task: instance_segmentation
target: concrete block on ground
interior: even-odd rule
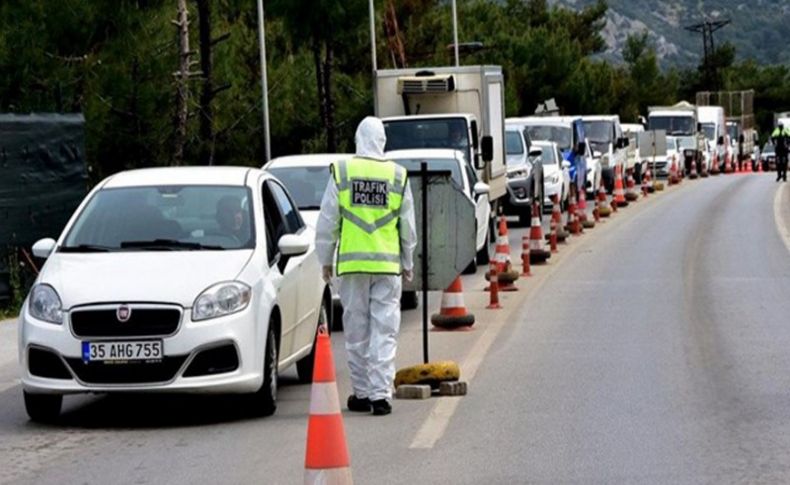
[[[398,399],[427,399],[431,397],[432,390],[430,385],[402,385],[397,387],[395,397]]]
[[[440,382],[439,393],[442,396],[462,396],[467,394],[467,382],[463,381],[453,381],[449,382]]]

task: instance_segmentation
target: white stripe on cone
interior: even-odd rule
[[[465,308],[464,299],[462,293],[443,293],[441,303],[441,309],[458,308]]]
[[[305,485],[351,485],[353,482],[350,468],[346,467],[342,468],[322,469],[305,469]]]
[[[540,240],[531,240],[530,243],[530,249],[533,250],[541,250],[541,252],[544,248],[544,241]]]
[[[311,386],[310,415],[333,415],[341,413],[339,402],[339,397],[336,384],[335,382],[314,382]]]

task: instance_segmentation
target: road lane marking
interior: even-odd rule
[[[777,229],[786,247],[790,252],[790,230],[782,214],[782,203],[785,190],[788,184],[784,183],[778,187],[774,200],[774,216]]]
[[[583,239],[574,238],[574,243],[558,255],[560,259],[557,263],[545,267],[546,271],[531,279],[534,285],[520,288],[528,294],[498,318],[492,320],[492,324],[486,327],[481,336],[475,343],[463,362],[459,364],[463,377],[467,382],[471,382],[479,369],[489,350],[503,328],[509,324],[518,310],[529,304],[543,285],[547,282],[554,273],[564,266],[564,262],[581,248],[586,248],[600,238],[612,234],[612,230],[638,216],[662,201],[671,200],[667,196],[684,188],[679,186],[675,186],[665,191],[662,197],[641,199],[640,211],[627,211],[625,215],[608,220],[605,226],[611,229],[603,231],[592,231]],[[412,449],[431,449],[444,434],[461,400],[457,397],[446,397],[438,400],[420,427],[408,448]],[[496,312],[491,311],[491,315],[496,316]]]

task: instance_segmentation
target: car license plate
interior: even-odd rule
[[[163,344],[162,340],[148,340],[144,341],[115,341],[93,342],[82,342],[82,357],[84,362],[117,362],[140,361],[146,362],[153,361],[160,361],[163,357]]]

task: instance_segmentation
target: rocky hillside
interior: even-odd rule
[[[608,0],[609,9],[607,25],[603,33],[609,47],[605,57],[621,60],[620,51],[628,34],[647,31],[664,63],[684,66],[697,64],[702,55],[702,35],[686,31],[683,27],[701,22],[706,17],[714,20],[729,19],[733,22],[714,34],[715,43],[729,41],[736,45],[738,60],[753,59],[761,63],[790,63],[790,0],[785,0]],[[573,8],[578,8],[592,3],[596,0],[554,0],[554,2]]]

